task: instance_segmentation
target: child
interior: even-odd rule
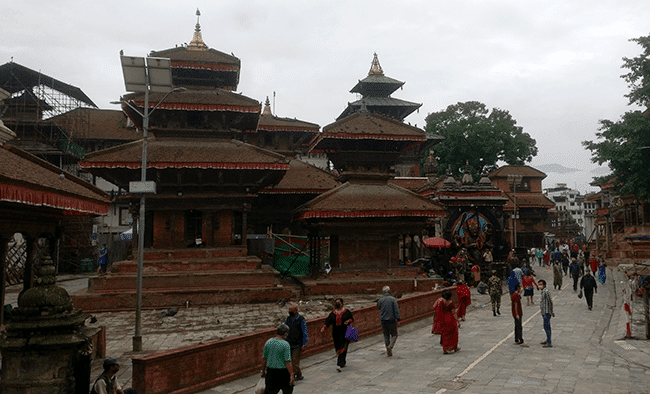
[[[522,285],[524,289],[524,295],[527,299],[527,306],[534,304],[533,299],[534,292],[533,285],[539,290],[539,288],[534,278],[529,271],[522,279]]]

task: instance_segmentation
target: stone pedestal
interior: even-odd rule
[[[39,275],[35,282],[35,286],[26,291],[19,297],[18,306],[12,313],[12,321],[8,323],[0,341],[0,350],[2,357],[0,392],[6,394],[43,394],[88,392],[90,355],[91,351],[90,340],[94,330],[83,326],[89,315],[73,309],[68,293],[63,289],[55,285],[54,266],[50,258],[45,256],[39,269]]]

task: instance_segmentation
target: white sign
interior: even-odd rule
[[[156,183],[153,181],[130,181],[129,184],[129,192],[132,193],[156,194]]]

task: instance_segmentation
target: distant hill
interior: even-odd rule
[[[553,164],[536,165],[535,168],[545,173],[558,173],[563,174],[577,172],[582,171],[579,169],[566,167],[560,164],[556,163],[551,163]]]

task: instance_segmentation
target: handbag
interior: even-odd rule
[[[264,394],[265,390],[265,378],[260,378],[257,383],[254,390],[255,390],[254,393],[257,394]]]
[[[358,341],[358,333],[355,327],[348,325],[346,329],[345,338],[346,339],[354,342]]]
[[[582,290],[581,289],[578,295],[578,299],[579,297],[581,299],[583,296]]]

